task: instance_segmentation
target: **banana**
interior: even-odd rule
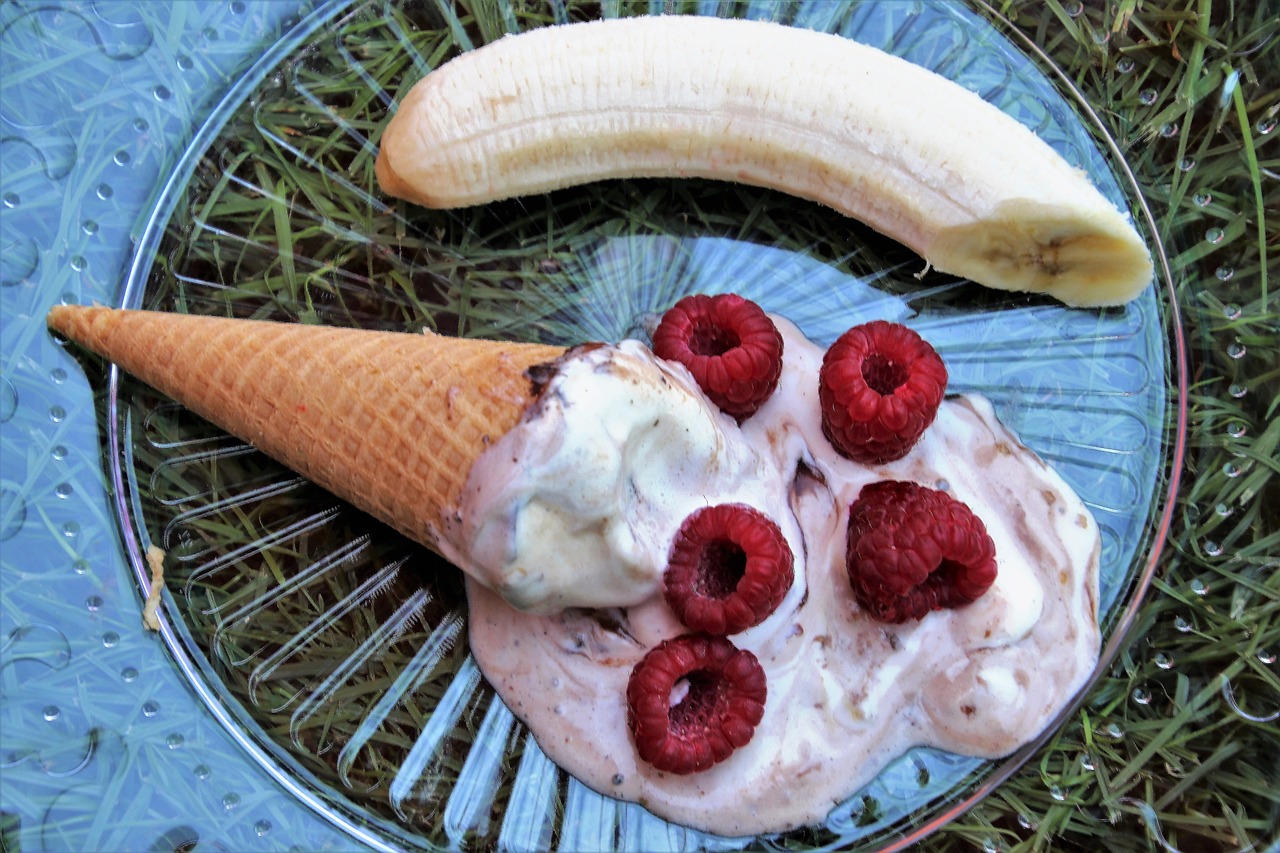
[[[551,26],[500,39],[448,62],[413,85],[382,134],[375,172],[384,192],[431,208],[463,207],[605,179],[632,177],[705,177],[773,188],[828,206],[868,225],[919,253],[933,268],[1004,290],[1045,292],[1072,306],[1119,305],[1136,297],[1153,279],[1152,255],[1128,218],[1036,134],[965,88],[912,63],[842,37],[766,22],[693,16],[652,16]]]

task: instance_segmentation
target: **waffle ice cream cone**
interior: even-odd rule
[[[565,350],[552,346],[445,337],[431,333],[412,334],[80,306],[58,306],[48,314],[48,327],[104,358],[319,485],[438,552],[474,461],[519,421],[536,394],[528,369],[558,359]]]

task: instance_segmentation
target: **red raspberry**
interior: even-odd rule
[[[975,600],[990,588],[997,575],[994,545],[982,522],[965,504],[940,491],[909,482],[881,481],[864,487],[850,509],[847,537],[846,567],[857,602],[881,622],[896,623],[922,618],[932,610],[958,607]]]
[[[718,635],[735,634],[760,623],[776,608],[794,581],[793,555],[777,524],[758,511],[743,504],[725,504],[699,509],[685,519],[674,539],[664,579],[666,600],[681,622],[692,630]]]
[[[819,377],[819,396],[824,434],[837,450],[850,459],[865,464],[881,464],[905,457],[934,419],[948,383],[947,369],[933,348],[914,331],[902,325],[883,321],[875,321],[849,329],[826,351]]]
[[[765,673],[752,652],[738,649],[727,639],[700,634],[688,634],[668,640],[651,649],[632,671],[627,688],[628,718],[639,757],[659,770],[682,775],[704,770],[719,762],[750,741],[763,714],[767,691]]]
[[[706,396],[723,411],[741,422],[758,410],[775,390],[781,373],[783,340],[775,325],[758,305],[735,294],[694,295],[683,298],[665,313],[653,336],[653,351],[659,357],[680,363],[688,368]]]

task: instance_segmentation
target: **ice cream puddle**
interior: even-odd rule
[[[512,711],[528,725],[548,758],[601,793],[640,803],[676,823],[726,835],[772,832],[818,822],[912,745],[927,745],[966,755],[999,758],[1036,736],[1086,681],[1098,656],[1097,583],[1100,542],[1097,525],[1068,485],[999,423],[989,402],[977,397],[948,398],[918,445],[897,462],[867,467],[838,456],[821,432],[816,379],[824,353],[786,320],[774,318],[785,342],[782,378],[772,398],[740,425],[707,402],[686,370],[659,360],[637,341],[571,351],[520,424],[487,450],[473,467],[463,496],[455,558],[467,573],[472,652],[486,676]],[[795,582],[780,606],[764,622],[729,639],[756,655],[768,678],[768,699],[752,741],[712,768],[683,777],[661,772],[638,759],[630,737],[625,692],[632,667],[658,642],[685,633],[660,593],[669,548],[680,523],[697,507],[729,502],[748,503],[778,523],[795,557]],[[972,604],[899,625],[876,623],[855,604],[844,565],[848,508],[865,485],[890,478],[946,490],[980,516],[996,546],[998,574],[994,587]]]

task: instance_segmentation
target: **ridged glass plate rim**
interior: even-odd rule
[[[1091,679],[1039,736],[997,764],[983,780],[922,825],[887,843],[883,849],[899,850],[917,842],[973,806],[1016,772],[1072,714],[1079,702],[1132,637],[1138,611],[1156,569],[1172,519],[1185,449],[1186,419],[1186,356],[1182,325],[1166,254],[1156,235],[1154,219],[1121,152],[1087,99],[1035,44],[987,3],[976,0],[969,5],[994,29],[1028,55],[1086,122],[1094,142],[1103,144],[1109,167],[1119,170],[1120,184],[1155,249],[1158,279],[1162,281],[1169,368],[1176,385],[1166,409],[1169,468],[1162,495],[1157,489],[1149,551],[1129,583],[1128,599],[1113,624]],[[299,776],[310,776],[262,734],[249,731],[219,694],[217,680],[194,648],[184,626],[162,616],[160,632],[176,663],[212,714],[249,756],[286,790],[355,839],[376,849],[397,849],[394,842],[413,843],[403,829],[340,798],[327,798],[317,793],[326,786],[314,781],[299,785]],[[122,293],[121,307],[135,307],[141,303],[159,244],[198,163],[232,115],[271,72],[312,35],[340,15],[362,4],[351,0],[328,0],[299,22],[238,80],[195,134],[146,219]],[[132,521],[142,516],[131,468],[125,464],[131,439],[121,411],[119,370],[112,365],[108,376],[107,441],[115,506],[130,564],[144,593],[149,589],[150,573],[145,560],[147,532]]]
[[[407,842],[400,828],[345,801],[320,796],[323,786],[260,732],[250,731],[221,694],[217,677],[210,671],[182,622],[168,618],[169,605],[158,610],[159,632],[178,669],[204,705],[237,745],[280,786],[315,814],[374,850],[395,851],[402,848],[390,839]],[[120,307],[133,308],[140,304],[165,230],[202,156],[234,114],[258,86],[308,38],[362,0],[325,0],[285,33],[229,89],[191,139],[147,216],[121,292]],[[120,394],[121,371],[113,363],[108,369],[106,403],[106,456],[110,461],[108,474],[115,510],[127,556],[143,595],[150,592],[151,574],[145,555],[150,543],[145,527],[132,521],[143,517],[129,456],[131,437],[123,418]]]

